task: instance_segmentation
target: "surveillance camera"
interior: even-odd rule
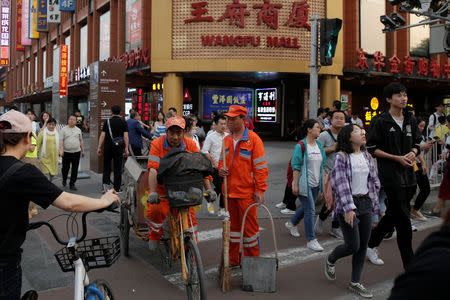
[[[385,25],[385,29],[382,31],[390,31],[396,27],[396,24],[392,19],[385,15],[381,15],[380,18],[381,23]]]
[[[396,25],[401,26],[405,25],[406,21],[402,16],[397,13],[392,13],[390,16],[390,18]]]

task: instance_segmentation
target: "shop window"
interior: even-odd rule
[[[142,0],[126,0],[126,37],[125,50],[129,53],[131,49],[136,51],[138,47],[141,47],[142,29]]]
[[[86,25],[80,28],[80,47],[79,51],[80,55],[80,68],[87,67],[88,61],[87,62],[88,44],[88,25]]]
[[[107,60],[110,56],[110,11],[106,12],[100,16],[100,37],[99,56],[99,60],[102,61]]]
[[[380,51],[384,54],[386,53],[386,34],[382,32],[384,27],[380,20],[379,16],[386,14],[386,5],[385,1],[375,0],[360,0],[360,47],[370,54]]]
[[[47,55],[46,50],[44,50],[42,55],[43,59],[43,66],[42,71],[43,69],[42,75],[43,73],[43,77],[42,77],[45,82],[46,77],[47,77],[46,73],[47,69]]]
[[[429,52],[430,30],[429,25],[425,25],[423,26],[414,27],[409,29],[410,35],[410,41],[409,50],[411,56],[416,56],[427,57],[429,56]],[[410,24],[416,24],[426,19],[428,17],[418,16],[410,13]]]
[[[67,45],[68,49],[68,62],[67,69],[69,73],[70,71],[70,63],[71,59],[70,50],[71,44],[70,35],[65,38],[65,45]]]
[[[31,75],[30,66],[31,68],[30,60],[27,60],[27,72],[28,70],[27,77],[27,85],[29,86],[31,82]]]
[[[37,54],[34,58],[34,81],[35,85],[37,85],[38,79],[38,59]]]

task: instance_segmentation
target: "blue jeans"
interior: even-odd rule
[[[291,219],[291,223],[296,227],[303,217],[304,219],[304,227],[306,238],[309,241],[315,239],[314,225],[315,205],[315,201],[318,195],[319,190],[319,186],[316,187],[308,188],[308,197],[303,196],[299,194],[299,199],[302,205],[298,208],[296,212]]]

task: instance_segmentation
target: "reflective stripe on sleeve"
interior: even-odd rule
[[[160,159],[159,157],[154,155],[150,155],[148,159],[148,160],[153,162],[160,163]]]
[[[265,156],[263,156],[259,158],[253,160],[254,164],[256,165],[260,163],[265,162],[266,160]]]
[[[257,166],[256,165],[255,170],[260,170],[266,168],[267,168],[267,164],[262,164],[264,165]]]

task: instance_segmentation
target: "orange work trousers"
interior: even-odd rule
[[[250,205],[255,203],[253,197],[244,199],[236,198],[232,198],[228,199],[228,206],[231,224],[230,237],[230,265],[240,265],[239,246],[241,229],[244,213]],[[259,256],[259,225],[257,221],[257,208],[256,206],[249,210],[247,214],[243,236],[244,236],[243,243],[243,247],[245,256]]]
[[[163,234],[163,224],[167,217],[170,210],[170,207],[167,199],[162,199],[160,204],[148,204],[147,213],[146,211],[147,220],[147,224],[149,228],[148,239],[152,241],[159,241]],[[193,230],[196,236],[197,234],[198,228],[195,213],[194,207],[189,207],[189,211],[192,221],[192,225],[194,226]],[[178,210],[175,208],[173,212],[178,214]],[[189,228],[192,229],[190,222],[189,223]]]

